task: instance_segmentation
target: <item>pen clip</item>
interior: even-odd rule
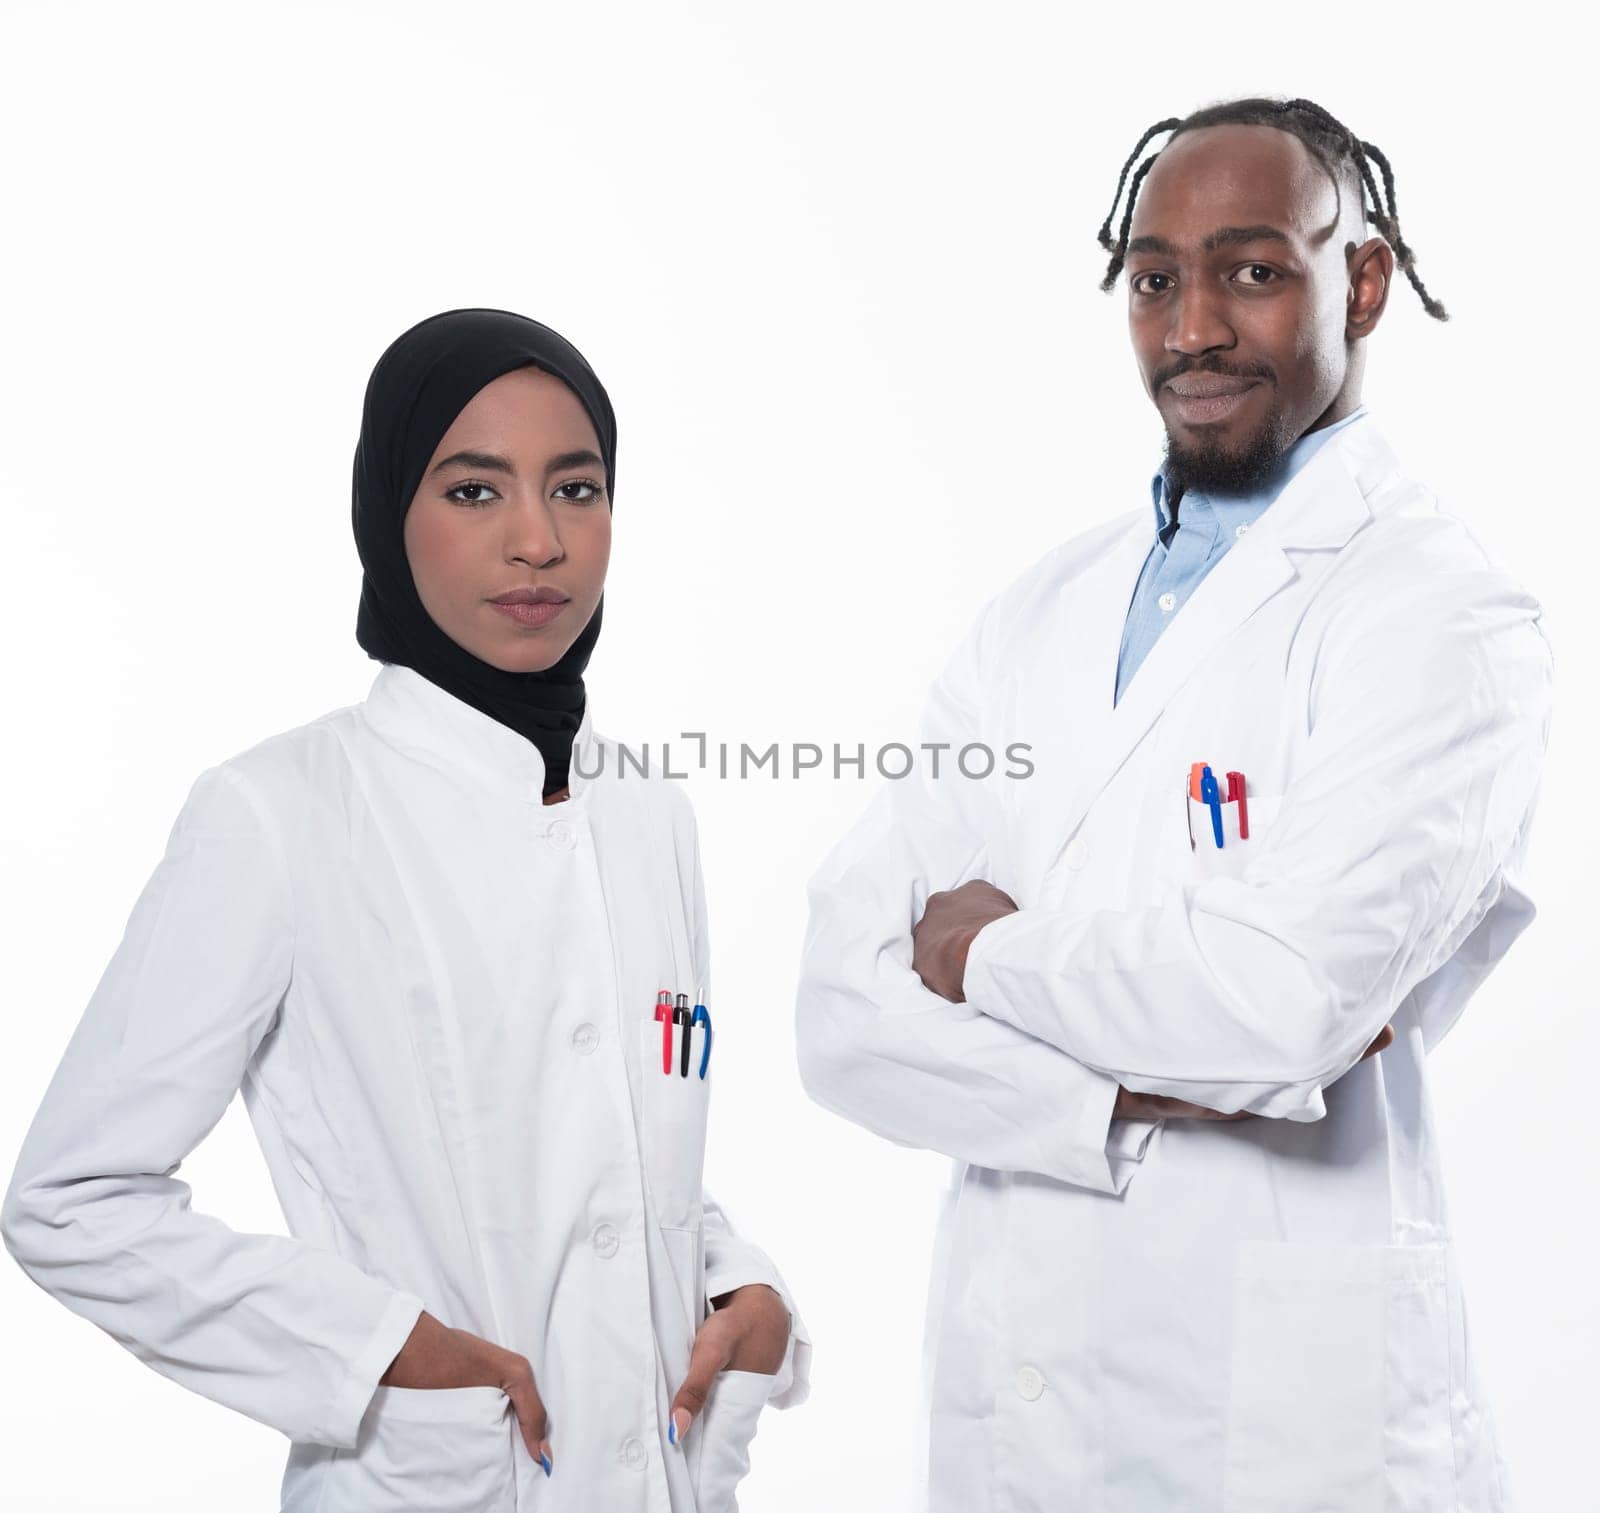
[[[1248,810],[1246,792],[1246,782],[1244,774],[1238,771],[1229,771],[1227,775],[1228,791],[1228,801],[1238,803],[1239,835],[1241,840],[1249,838]]]
[[[705,1028],[705,1036],[703,1044],[699,1069],[699,1076],[702,1080],[706,1079],[712,1041],[712,1026],[709,1012],[703,1004],[697,1004],[694,1009],[691,1024],[703,1024]]]
[[[669,990],[659,990],[653,1018],[663,1026],[663,1075],[670,1075],[672,1063],[674,1012]]]
[[[673,1012],[673,1022],[684,1027],[680,1045],[680,1076],[686,1078],[689,1073],[691,1053],[691,1015],[686,994],[679,993],[676,998],[676,1002]]]
[[[1221,799],[1216,777],[1208,764],[1202,766],[1201,787],[1201,797],[1210,810],[1216,847],[1220,849],[1224,846],[1223,826],[1221,810]]]

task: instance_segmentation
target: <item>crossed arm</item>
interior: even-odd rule
[[[1530,603],[1489,571],[1448,576],[1346,628],[1309,693],[1308,736],[1277,820],[1239,876],[1176,880],[1149,905],[1127,911],[1081,906],[1018,909],[989,883],[985,836],[1003,822],[980,783],[915,775],[887,787],[814,876],[797,1020],[802,1077],[816,1100],[892,1139],[1002,1170],[1030,1170],[1106,1191],[1121,1191],[1141,1150],[1127,1123],[1176,1110],[1314,1120],[1326,1113],[1321,1090],[1388,1041],[1390,1020],[1410,991],[1449,958],[1505,890],[1503,866],[1530,822],[1549,725],[1551,659]],[[981,739],[986,670],[997,665],[996,602],[989,605],[930,691],[922,739],[960,744]]]

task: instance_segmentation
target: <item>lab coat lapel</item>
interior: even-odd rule
[[[1029,881],[1036,888],[1057,860],[1092,804],[1186,683],[1262,605],[1296,579],[1295,552],[1341,547],[1371,516],[1364,493],[1394,468],[1394,459],[1366,416],[1332,439],[1304,466],[1257,522],[1206,575],[1128,681],[1122,699],[1113,706],[1116,668],[1128,606],[1151,541],[1150,520],[1144,514],[1105,557],[1063,586],[1035,678],[1046,668],[1060,692],[1055,704],[1059,721],[1039,766],[1040,784],[1027,802],[1039,819],[1031,832],[1048,836]]]

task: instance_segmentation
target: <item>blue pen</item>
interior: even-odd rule
[[[1216,846],[1220,849],[1224,843],[1220,793],[1218,784],[1211,768],[1207,765],[1203,767],[1201,781],[1201,797],[1210,809]]]
[[[711,1052],[712,1028],[709,1012],[703,1004],[697,1004],[693,1011],[691,1025],[704,1023],[705,1035],[699,1069],[699,1077],[704,1080],[707,1074],[709,1058]]]

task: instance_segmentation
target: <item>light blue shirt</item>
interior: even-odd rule
[[[1175,519],[1163,472],[1158,471],[1151,480],[1152,501],[1156,519],[1156,538],[1144,563],[1128,609],[1118,663],[1114,703],[1120,700],[1125,686],[1161,634],[1216,563],[1276,499],[1284,487],[1329,437],[1366,413],[1364,404],[1339,422],[1302,435],[1283,456],[1269,481],[1249,494],[1208,494],[1191,488],[1182,493]]]

